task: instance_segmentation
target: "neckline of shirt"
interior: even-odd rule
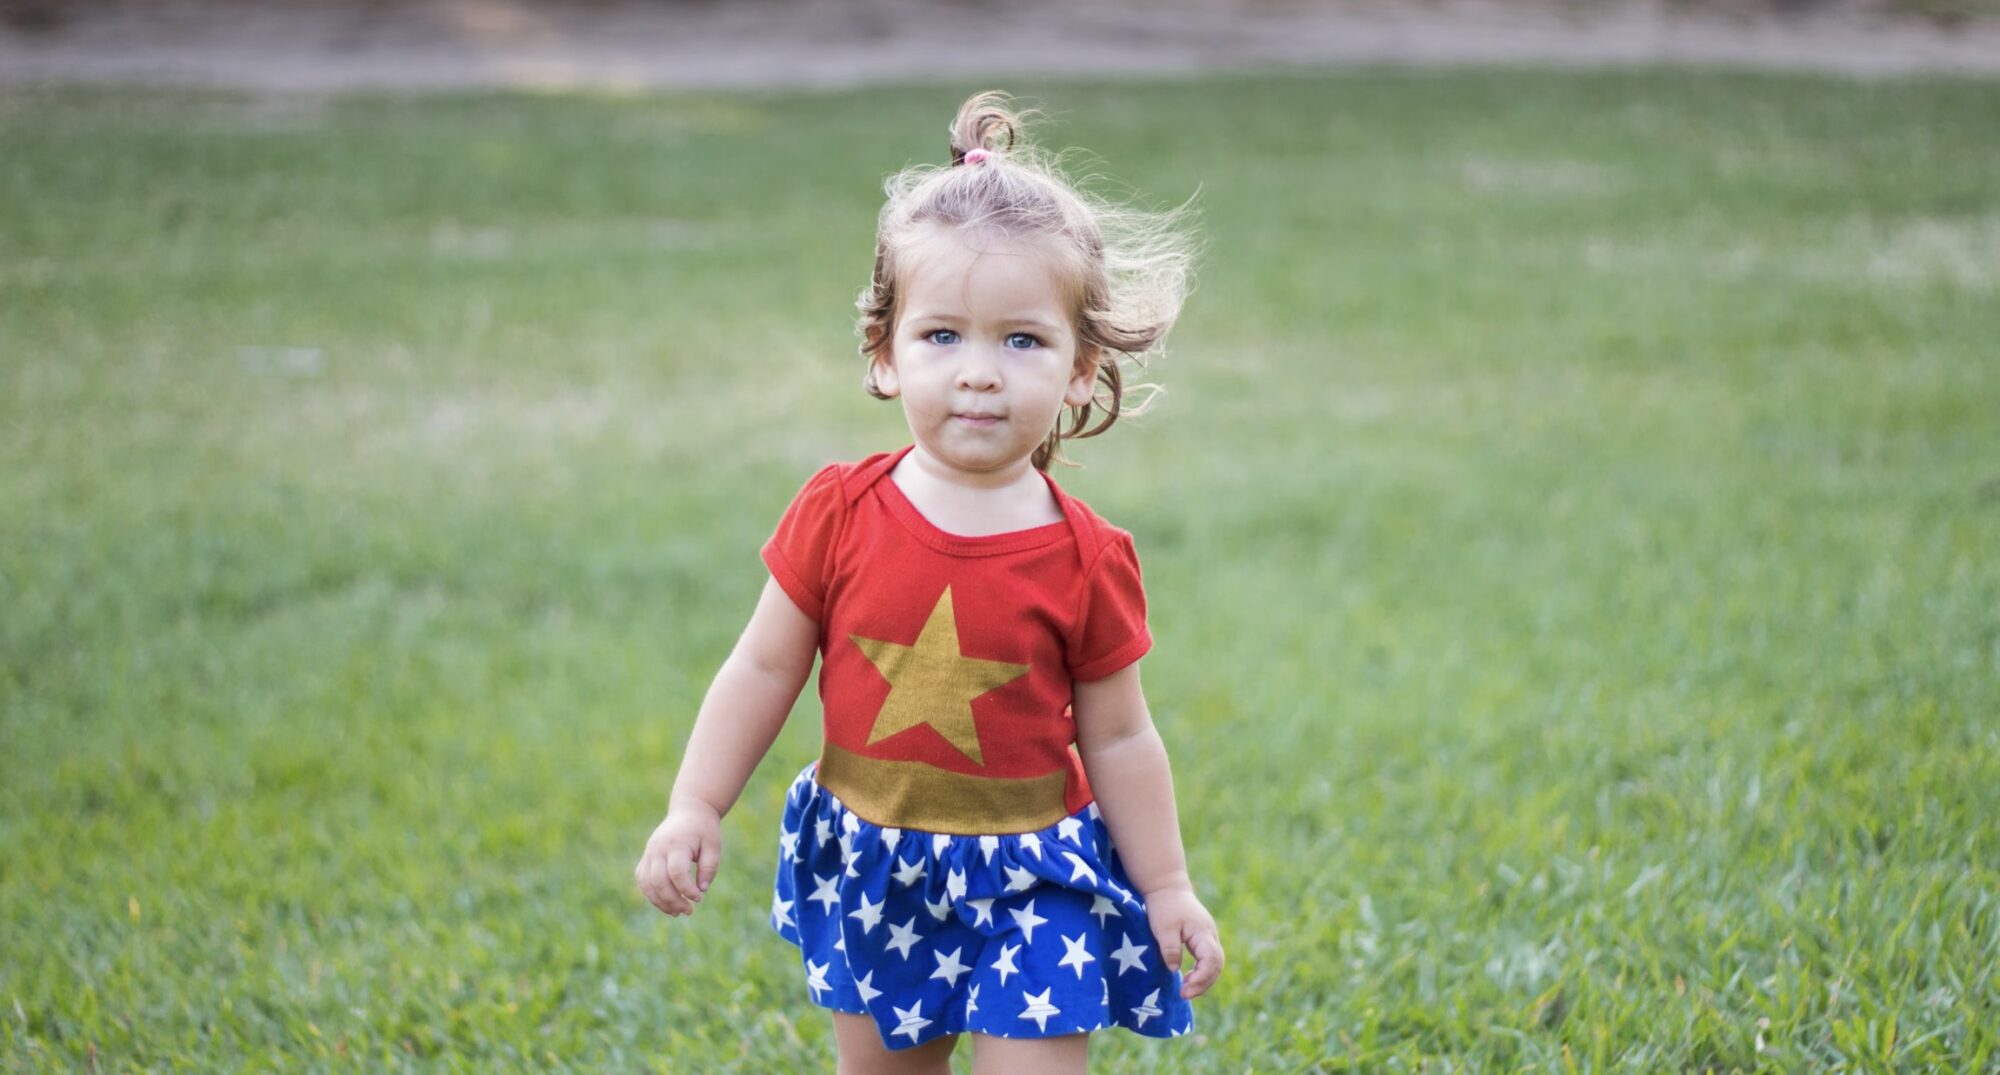
[[[920,542],[940,552],[957,555],[994,555],[1036,548],[1055,542],[1067,534],[1072,521],[1068,517],[1071,511],[1060,488],[1046,472],[1038,472],[1047,484],[1065,518],[1030,528],[976,536],[959,535],[943,530],[926,517],[891,478],[890,472],[915,446],[909,445],[891,455],[879,471],[874,485],[877,495],[889,511]]]

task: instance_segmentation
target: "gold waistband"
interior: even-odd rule
[[[1037,831],[1067,817],[1065,796],[1067,773],[1059,771],[1032,778],[994,778],[965,775],[917,761],[895,761],[867,758],[826,742],[815,778],[856,814],[874,824],[961,835],[996,835]]]

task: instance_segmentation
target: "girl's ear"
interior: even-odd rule
[[[1077,371],[1066,388],[1063,398],[1065,404],[1072,407],[1081,407],[1093,400],[1097,378],[1100,349],[1089,346],[1084,352],[1080,352]]]
[[[879,398],[886,399],[894,398],[900,394],[900,385],[892,357],[888,356],[885,351],[879,353],[871,362],[869,369],[869,380]]]

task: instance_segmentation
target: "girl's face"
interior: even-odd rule
[[[1089,402],[1095,381],[1095,355],[1079,356],[1077,335],[1062,281],[1048,252],[1036,244],[997,235],[969,235],[955,228],[937,228],[912,242],[906,252],[898,316],[887,351],[877,359],[873,378],[882,395],[899,397],[919,450],[954,471],[998,480],[1015,477],[1051,432],[1065,407]]]

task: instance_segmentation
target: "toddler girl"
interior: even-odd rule
[[[1193,1021],[1189,1001],[1217,981],[1224,960],[1215,925],[1187,875],[1166,754],[1148,714],[1136,663],[1152,644],[1133,540],[1063,491],[1045,471],[1065,439],[1099,434],[1118,417],[1124,394],[1119,362],[1154,348],[1177,316],[1186,285],[1187,247],[1172,221],[1113,209],[1081,194],[1016,144],[1020,123],[1001,94],[978,94],[963,105],[952,128],[952,165],[910,168],[892,180],[879,222],[873,280],[859,301],[868,392],[901,402],[914,444],[820,471],[804,484],[761,553],[771,575],[748,626],[702,703],[669,804],[635,871],[641,891],[668,915],[690,914],[717,874],[721,820],[780,729],[818,654],[825,737],[822,755],[791,784],[783,820],[771,926],[801,949],[808,993],[833,1013],[841,1071],[944,1071],[959,1034],[975,1035],[975,1071],[1084,1071],[1089,1032],[1118,1025],[1151,1037],[1180,1036]]]

